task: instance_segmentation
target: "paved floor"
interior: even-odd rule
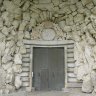
[[[55,91],[41,92],[35,92],[37,91],[29,93],[28,93],[24,91],[19,92],[10,94],[8,95],[9,94],[5,95],[0,95],[1,96],[96,96],[96,95],[86,94],[88,93],[82,93],[80,89],[71,89],[67,90],[64,90],[67,92],[61,91]]]

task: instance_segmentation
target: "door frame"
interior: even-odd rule
[[[26,44],[31,46],[30,59],[30,66],[29,79],[30,79],[29,86],[30,90],[29,88],[30,91],[34,90],[34,88],[32,84],[33,82],[32,78],[33,66],[33,48],[36,47],[50,47],[48,48],[53,47],[63,47],[64,49],[64,65],[65,63],[64,72],[65,73],[64,76],[65,74],[64,79],[64,88],[67,88],[67,80],[68,82],[67,77],[67,45],[72,44],[75,42],[72,40],[66,40],[52,41],[41,41],[27,40],[22,41]]]

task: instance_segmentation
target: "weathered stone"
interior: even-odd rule
[[[91,34],[87,32],[86,34],[87,38],[88,44],[93,45],[95,45],[96,44],[95,40],[91,35]]]
[[[54,30],[52,29],[44,29],[42,32],[42,39],[45,40],[53,40],[55,38],[55,34],[56,35]]]
[[[30,34],[27,30],[24,34],[24,38],[26,39],[30,39]]]
[[[16,89],[18,89],[22,86],[22,82],[20,78],[20,76],[16,76],[15,79],[15,85]]]
[[[54,5],[52,3],[46,4],[48,3],[44,4],[39,4],[33,6],[36,8],[40,8],[38,9],[45,10],[52,11],[54,9]]]
[[[19,26],[19,22],[20,23],[18,20],[14,20],[12,24],[16,30]]]
[[[84,20],[84,18],[83,14],[77,14],[74,18],[74,22],[77,23],[78,23]]]
[[[24,12],[23,15],[23,20],[28,21],[30,21],[30,13],[26,12]]]
[[[73,16],[71,15],[69,15],[67,19],[66,17],[66,25],[71,25],[69,26],[73,25]]]
[[[2,30],[2,33],[7,36],[8,36],[9,32],[9,29],[8,28],[4,26]]]
[[[96,93],[96,72],[93,70],[91,73],[92,85],[94,86],[94,90]]]
[[[0,30],[3,26],[3,20],[4,19],[0,18]]]
[[[13,65],[13,67],[12,67],[14,72],[17,73],[21,73],[22,71],[22,66],[20,65]]]
[[[8,12],[16,14],[20,15],[19,14],[21,15],[21,9],[11,1],[6,0],[3,2],[4,6]]]
[[[52,1],[54,5],[54,6],[58,6],[60,3],[60,1],[58,0],[52,0]]]
[[[92,2],[88,4],[86,6],[90,11],[94,6]]]
[[[9,83],[13,83],[14,81],[14,74],[7,74],[6,79],[6,83],[8,84]]]
[[[0,50],[1,56],[3,56],[5,51],[5,42],[6,44],[5,40],[3,40],[1,39],[6,37],[3,35],[1,35],[2,33],[0,35]],[[3,38],[3,36],[4,36],[4,37]]]
[[[14,64],[22,64],[22,55],[20,53],[16,53],[18,54],[15,54],[14,59]]]
[[[68,1],[72,4],[74,4],[78,1],[76,0],[70,0]]]
[[[82,91],[85,92],[89,93],[93,91],[93,87],[90,75],[91,74],[84,76],[83,79]]]
[[[12,67],[13,63],[14,62],[9,62],[7,63],[2,65],[2,66],[4,69],[5,70],[6,70]]]
[[[18,48],[19,47],[25,45],[22,43],[24,42],[19,40],[17,43]]]
[[[26,49],[24,45],[22,46],[20,46],[20,50],[18,51],[22,54],[25,54],[26,53]]]
[[[96,32],[93,27],[91,23],[90,22],[87,26],[88,29],[91,34],[92,34],[96,33]]]
[[[96,7],[95,7],[91,10],[94,15],[96,15]]]
[[[10,42],[9,40],[6,44],[6,48],[10,48],[15,45],[15,43],[12,39]]]
[[[69,26],[64,26],[64,31],[66,32],[70,32],[71,31],[71,27]]]
[[[36,25],[36,20],[32,18],[31,18],[30,22],[30,26],[35,27]]]
[[[51,3],[51,0],[39,0],[39,3]]]
[[[20,6],[21,4],[21,0],[13,0],[13,3],[16,5]]]
[[[6,77],[6,73],[3,68],[0,67],[0,89],[6,88],[5,87]],[[1,92],[0,91],[0,93],[1,93]]]
[[[22,11],[25,11],[29,8],[30,4],[30,2],[28,1],[26,1],[22,9],[24,10]]]
[[[6,54],[2,57],[2,63],[6,63],[12,60],[12,57],[10,55]]]
[[[17,35],[18,35],[17,39],[18,37],[18,41],[22,41],[24,37],[24,35],[23,31],[19,31]]]
[[[91,0],[81,0],[83,5],[86,5],[90,3],[91,2],[93,1]]]
[[[66,21],[60,21],[59,24],[58,24],[61,29],[64,30],[65,22]]]
[[[24,31],[26,24],[27,26],[28,21],[22,21],[22,23],[20,23],[19,30],[20,31]]]
[[[11,85],[7,84],[6,86],[6,90],[7,89],[11,92],[15,91],[15,87]]]
[[[70,14],[71,12],[70,6],[65,6],[61,8],[58,13],[61,14],[65,13]]]
[[[71,12],[72,10],[73,12],[76,11],[77,7],[76,9],[76,5],[70,5]]]
[[[3,0],[0,0],[0,4],[1,4]]]
[[[94,5],[96,5],[96,0],[93,0]]]

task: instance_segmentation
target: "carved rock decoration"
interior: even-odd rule
[[[55,24],[51,22],[45,21],[47,22],[44,22],[38,26],[34,29],[33,30],[32,34],[31,35],[31,39],[35,40],[39,39],[40,40],[59,40],[60,37],[62,41],[64,39],[64,35],[65,35],[65,38],[66,36],[66,32],[65,34],[64,33],[57,24]]]
[[[50,29],[44,29],[42,33],[42,39],[45,40],[53,40],[55,38],[55,34],[54,30]]]

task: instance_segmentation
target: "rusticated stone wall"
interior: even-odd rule
[[[60,31],[59,29],[60,33],[58,36],[57,40],[62,40],[62,36],[66,39],[73,39],[75,42],[75,48],[74,52],[76,62],[75,63],[75,71],[74,71],[77,75],[77,79],[79,80],[83,80],[82,91],[87,92],[96,92],[96,0],[0,0],[0,89],[8,93],[9,91],[13,91],[20,88],[22,84],[22,80],[20,78],[22,70],[22,54],[26,53],[26,50],[23,43],[23,39],[29,39],[40,40],[39,35],[41,34],[39,34],[42,30],[42,26],[38,28],[37,26],[41,24],[43,22],[48,21],[52,22],[61,28]],[[56,26],[56,30],[59,30]]]

